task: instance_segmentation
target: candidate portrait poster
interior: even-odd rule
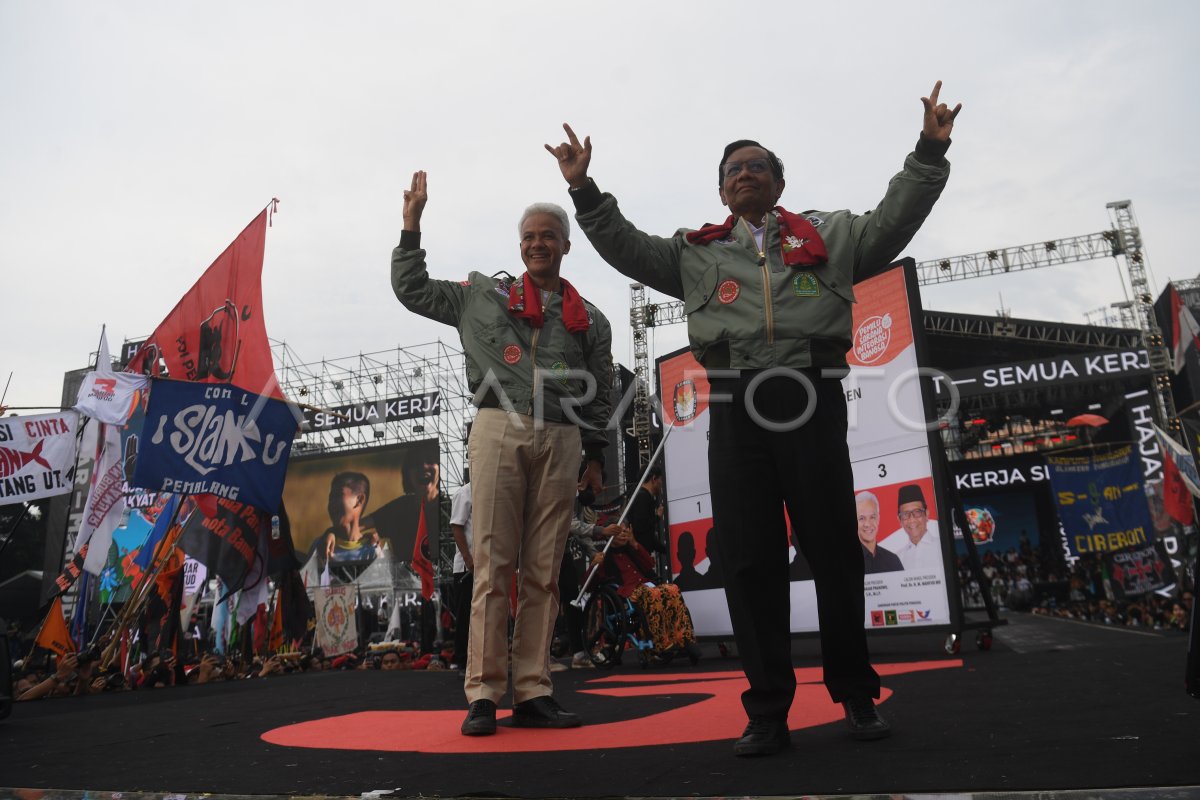
[[[290,519],[293,542],[308,579],[308,586],[355,584],[361,589],[386,593],[394,589],[421,589],[420,577],[410,569],[417,548],[436,563],[438,534],[440,483],[440,455],[437,438],[363,449],[293,457],[289,464],[282,497]],[[422,505],[425,513],[428,540],[420,542],[418,534]]]
[[[857,300],[853,313],[853,347],[847,356],[852,370],[843,382],[848,406],[848,442],[857,493],[870,491],[879,510],[875,544],[903,559],[901,568],[866,575],[864,627],[889,629],[950,624],[950,612],[945,563],[952,546],[949,516],[941,507],[940,476],[934,477],[930,433],[925,429],[926,405],[917,371],[919,363],[913,319],[919,319],[915,274],[902,263],[854,287]],[[665,446],[664,463],[672,574],[685,595],[698,635],[727,635],[732,632],[720,572],[720,562],[715,553],[707,460],[709,389],[704,370],[686,348],[657,359],[658,386],[665,424],[676,426]],[[789,544],[792,632],[818,631],[815,590],[811,572],[792,540]],[[918,496],[925,507],[923,516],[900,519],[901,500]]]

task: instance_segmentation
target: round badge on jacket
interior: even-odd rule
[[[519,346],[515,345],[508,345],[503,352],[503,358],[505,362],[511,365],[514,365],[520,361],[522,356],[522,352]]]
[[[740,293],[740,286],[736,280],[731,279],[727,279],[720,284],[717,290],[717,295],[720,302],[724,304],[729,304],[735,301],[738,297]]]

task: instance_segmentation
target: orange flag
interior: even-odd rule
[[[74,643],[69,634],[62,607],[61,596],[57,596],[54,601],[45,619],[35,642],[36,645],[55,652],[61,657],[76,650]]]

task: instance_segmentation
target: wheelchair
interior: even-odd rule
[[[610,669],[621,663],[626,648],[636,652],[640,666],[649,667],[653,650],[653,643],[644,619],[631,600],[621,597],[613,584],[602,584],[592,591],[584,606],[584,644],[593,664],[599,669]]]
[[[642,669],[648,668],[652,663],[667,664],[679,653],[685,653],[694,665],[697,659],[694,653],[674,648],[665,652],[656,651],[646,620],[631,600],[620,596],[614,584],[602,584],[590,594],[584,606],[584,642],[586,650],[595,666],[600,669],[611,669],[621,663],[627,650],[635,653]]]

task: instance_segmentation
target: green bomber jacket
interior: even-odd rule
[[[600,460],[608,440],[606,431],[613,409],[611,393],[612,381],[611,326],[601,311],[585,299],[590,324],[586,332],[571,334],[562,321],[562,295],[551,294],[545,307],[543,328],[536,328],[508,311],[508,291],[511,279],[471,272],[466,281],[431,280],[418,232],[404,231],[392,257],[391,280],[394,293],[407,310],[457,328],[464,349],[468,386],[478,407],[508,407],[521,414],[535,415],[540,401],[543,418],[556,422],[579,422],[586,456]],[[591,381],[568,370],[591,373]],[[590,382],[595,394],[585,402]]]
[[[875,209],[860,215],[845,211],[803,211],[823,239],[829,256],[827,263],[814,267],[791,268],[783,263],[778,220],[768,213],[764,244],[766,263],[762,265],[754,238],[745,225],[735,225],[729,238],[704,245],[688,243],[685,228],[668,238],[645,234],[624,218],[613,195],[601,192],[592,181],[572,193],[579,225],[603,259],[626,276],[683,301],[692,353],[707,369],[767,369],[777,367],[845,367],[851,339],[853,284],[880,272],[895,259],[920,228],[947,183],[950,165],[943,155],[949,143],[939,144],[922,139],[890,182],[884,197]]]

